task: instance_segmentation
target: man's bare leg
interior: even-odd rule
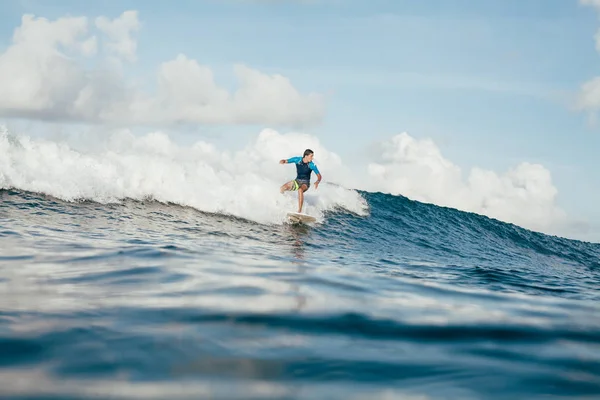
[[[298,213],[301,213],[302,211],[304,195],[304,192],[309,189],[308,188],[306,185],[302,185],[298,190],[298,205],[299,203]]]
[[[289,181],[280,187],[280,193],[282,194],[285,192],[283,191],[287,191],[291,190],[293,182],[294,181]]]

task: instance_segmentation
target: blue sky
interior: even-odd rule
[[[138,34],[138,61],[128,72],[134,76],[154,75],[157,65],[182,53],[213,69],[216,81],[227,87],[233,85],[232,64],[241,63],[266,73],[282,73],[301,93],[316,92],[328,94],[324,121],[304,130],[319,137],[324,145],[350,162],[363,163],[370,143],[404,131],[416,138],[433,138],[444,156],[464,170],[479,167],[501,172],[523,161],[540,163],[550,170],[559,193],[558,204],[572,215],[600,224],[600,212],[596,206],[600,193],[599,157],[600,129],[589,124],[586,114],[574,110],[573,101],[581,85],[600,73],[600,55],[595,51],[594,35],[600,24],[594,8],[581,6],[576,0],[497,0],[281,1],[269,0],[180,1],[171,7],[166,2],[112,1],[89,3],[78,1],[47,2],[26,0],[0,3],[0,45],[6,47],[24,12],[53,19],[67,15],[106,16],[113,19],[127,9],[138,10],[142,28]],[[226,144],[235,136],[240,148],[248,136],[255,135],[260,126],[200,126],[179,140],[194,140],[206,136]]]

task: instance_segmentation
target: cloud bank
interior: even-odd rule
[[[445,158],[432,140],[428,139],[418,140],[404,132],[380,144],[376,160],[368,165],[369,180],[363,184],[368,190],[403,195],[415,200],[477,213],[532,229],[547,232],[555,232],[558,227],[568,223],[567,216],[556,204],[557,189],[553,184],[550,171],[541,165],[524,162],[502,174],[474,167],[465,178],[460,168]]]
[[[123,67],[137,61],[137,43],[136,34],[142,27],[136,11],[127,11],[113,20],[103,16],[96,18],[93,22],[86,17],[67,17],[51,20],[24,14],[20,26],[15,29],[11,44],[0,56],[0,115],[7,117],[21,117],[46,120],[77,121],[93,123],[160,125],[188,123],[213,124],[242,124],[305,125],[318,122],[323,116],[325,104],[323,96],[313,93],[301,94],[286,77],[279,75],[268,75],[244,65],[234,65],[234,72],[239,84],[237,90],[231,92],[215,84],[212,70],[184,54],[179,54],[173,59],[163,63],[157,68],[154,93],[149,94],[145,89],[147,82],[134,86],[124,79]]]

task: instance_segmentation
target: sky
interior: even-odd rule
[[[164,2],[116,1],[99,2],[24,0],[0,3],[0,122],[11,132],[52,140],[71,138],[96,140],[99,133],[123,128],[139,136],[158,131],[183,148],[204,141],[220,151],[263,151],[256,147],[259,142],[273,151],[264,157],[290,158],[289,142],[298,145],[297,154],[310,145],[320,150],[315,155],[325,179],[358,189],[405,195],[413,199],[476,212],[547,233],[600,242],[600,173],[600,124],[595,115],[600,106],[600,0],[391,0],[353,1],[331,0],[228,0],[180,1],[173,7]],[[280,143],[280,147],[265,144],[265,138]]]

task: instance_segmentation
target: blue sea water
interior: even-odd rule
[[[15,399],[423,399],[600,399],[600,245],[543,235],[479,215],[412,201],[402,196],[360,192],[369,207],[364,216],[341,208],[327,211],[320,222],[311,226],[256,222],[169,203],[127,200],[107,204],[91,201],[69,202],[35,192],[7,189],[0,192],[0,397]]]

